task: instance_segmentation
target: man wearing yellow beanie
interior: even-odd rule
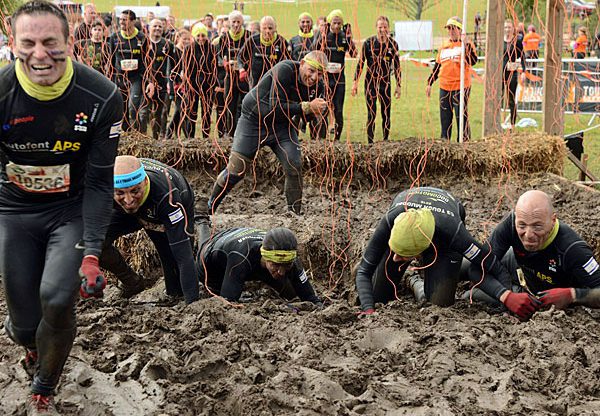
[[[341,10],[333,10],[327,17],[327,21],[320,32],[316,35],[313,45],[313,50],[318,50],[325,53],[329,61],[328,72],[328,83],[327,100],[332,103],[335,122],[333,130],[334,134],[334,140],[340,140],[343,127],[343,110],[345,95],[345,56],[347,52],[354,59],[357,55],[357,49],[352,39],[352,35],[349,24],[344,24],[344,16]],[[326,124],[327,118],[320,128],[319,133],[320,137],[324,137],[327,128]]]
[[[460,201],[446,191],[430,187],[420,187],[405,191],[396,196],[389,210],[381,220],[369,242],[357,270],[356,283],[363,314],[373,314],[375,302],[386,302],[397,299],[401,280],[412,259],[419,257],[423,268],[424,279],[411,278],[411,285],[417,300],[425,299],[439,306],[449,306],[454,303],[456,287],[463,257],[485,270],[486,274],[505,277],[508,273],[487,247],[482,245],[473,238],[464,226],[465,210]]]
[[[313,25],[313,18],[308,12],[304,12],[299,15],[298,22],[299,30],[298,34],[289,40],[289,53],[292,60],[299,61],[310,51],[314,40]]]

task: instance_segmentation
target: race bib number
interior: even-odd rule
[[[520,63],[518,62],[507,62],[506,67],[507,70],[510,71],[517,71],[519,68]]]
[[[70,186],[70,173],[69,164],[53,166],[33,166],[21,165],[10,162],[6,166],[6,173],[9,181],[25,191],[35,193],[56,193],[68,191]]]
[[[342,69],[342,65],[339,63],[329,62],[327,65],[327,72],[332,73],[340,73]]]
[[[138,69],[138,60],[136,59],[123,59],[125,60],[121,60],[121,67],[123,71],[134,71]]]

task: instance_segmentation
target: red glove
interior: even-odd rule
[[[239,81],[244,82],[246,82],[248,78],[248,74],[246,70],[245,69],[241,69],[239,72]]]
[[[527,293],[521,293],[509,292],[507,296],[504,300],[505,305],[508,309],[522,320],[525,320],[530,318],[532,314],[536,311],[541,304],[538,300],[534,298]]]
[[[555,305],[557,308],[562,309],[566,308],[569,305],[575,300],[571,288],[555,288],[541,292],[540,300],[544,306]]]
[[[81,266],[79,270],[79,274],[82,279],[80,289],[80,295],[84,298],[88,298],[92,297],[99,298],[103,297],[103,290],[106,286],[106,280],[100,270],[98,257],[92,255],[88,255],[83,258]]]
[[[372,308],[370,308],[360,312],[357,314],[359,318],[361,318],[376,314],[376,311]]]

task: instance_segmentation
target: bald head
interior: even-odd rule
[[[556,217],[550,196],[544,192],[537,190],[532,190],[526,192],[520,196],[515,207],[515,223],[516,231],[525,249],[530,252],[542,250],[551,235],[556,223]]]
[[[114,170],[114,175],[121,175],[128,174],[133,172],[141,167],[141,162],[137,157],[129,155],[122,155],[116,157],[115,161]]]
[[[544,192],[539,190],[531,190],[522,194],[519,198],[515,207],[515,211],[519,210],[528,214],[532,214],[535,212],[546,215],[552,215],[554,212],[554,208],[552,204],[552,200],[550,196]]]

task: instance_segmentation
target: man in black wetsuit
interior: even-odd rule
[[[291,38],[290,37],[288,51],[291,59],[295,61],[300,61],[306,54],[312,50],[312,44],[314,39],[313,26],[313,20],[311,14],[304,12],[299,15],[298,24],[299,28],[298,35]]]
[[[425,279],[413,278],[411,284],[418,300],[426,299],[439,306],[451,306],[455,300],[455,293],[463,257],[484,268],[488,274],[505,277],[508,273],[485,245],[478,243],[467,230],[464,225],[465,211],[462,203],[445,190],[429,187],[419,187],[402,192],[396,196],[389,210],[380,221],[368,244],[358,268],[356,282],[362,310],[364,314],[373,314],[375,302],[386,302],[396,299],[396,293],[401,280],[411,261],[420,256]]]
[[[315,50],[304,57],[300,63],[287,60],[279,63],[264,75],[258,85],[247,94],[243,102],[242,115],[237,126],[227,167],[217,176],[209,202],[209,213],[213,214],[222,200],[233,187],[241,180],[251,167],[252,161],[261,147],[266,145],[270,147],[281,163],[285,172],[285,193],[289,210],[300,215],[302,200],[302,164],[297,131],[291,120],[294,116],[304,117],[323,114],[328,103],[322,98],[315,98],[319,80],[323,73],[327,60],[324,54]]]
[[[518,200],[514,211],[498,224],[490,236],[489,243],[495,256],[501,259],[510,274],[501,276],[493,276],[485,275],[479,289],[474,289],[474,298],[496,305],[502,302],[511,311],[522,319],[527,319],[539,308],[551,305],[563,308],[571,304],[600,308],[600,268],[589,245],[565,223],[559,222],[550,197],[542,191],[533,190],[524,193]],[[482,272],[480,267],[472,264],[469,271],[471,280],[477,282],[481,280]]]
[[[284,298],[291,299],[297,296],[304,301],[309,301],[320,306],[322,302],[315,293],[307,275],[297,254],[298,243],[293,232],[286,228],[281,227],[272,229],[267,232],[252,228],[233,228],[218,233],[202,246],[197,255],[197,262],[201,280],[210,292],[233,302],[238,302],[247,281],[261,281],[272,287]]]
[[[199,298],[199,290],[193,251],[194,223],[194,193],[188,182],[177,170],[152,159],[138,159],[133,156],[117,156],[115,163],[114,190],[115,207],[100,259],[100,265],[115,274],[123,286],[122,295],[128,298],[144,289],[143,279],[128,266],[117,248],[113,244],[118,237],[143,229],[155,245],[162,264],[167,294],[171,296],[184,296],[186,302],[191,303]]]
[[[147,60],[149,56],[147,39],[144,34],[135,27],[136,15],[132,10],[124,10],[119,19],[120,30],[112,34],[107,42],[111,59],[112,79],[119,88],[121,92],[123,100],[126,105],[123,129],[127,130],[130,126],[145,134],[147,128],[148,116],[148,109],[144,102],[144,93],[151,98],[154,93],[154,84],[148,79]]]
[[[76,334],[75,304],[79,290],[84,297],[101,296],[105,283],[100,271],[98,262],[112,207],[113,167],[121,128],[122,99],[115,86],[98,72],[84,65],[71,61],[73,43],[65,14],[53,4],[36,0],[23,5],[12,15],[12,45],[17,61],[0,69],[0,146],[2,173],[0,188],[0,273],[3,278],[8,314],[5,324],[6,333],[13,341],[27,349],[25,366],[33,375],[29,412],[36,414],[55,414],[54,393]]]
[[[166,133],[168,110],[166,106],[168,98],[168,82],[171,70],[174,66],[174,46],[172,42],[163,37],[164,22],[159,19],[153,19],[149,24],[149,38],[148,47],[149,55],[148,60],[149,78],[155,86],[155,91],[148,104],[149,110],[149,117],[152,134],[154,139],[165,139]]]
[[[395,98],[400,98],[401,90],[401,72],[397,42],[390,37],[389,26],[389,19],[385,16],[379,16],[376,23],[377,35],[369,37],[363,44],[355,74],[351,94],[356,97],[358,89],[358,84],[365,62],[367,66],[365,78],[365,96],[368,114],[367,125],[367,135],[369,143],[373,143],[378,98],[381,106],[383,140],[388,141],[391,123],[391,73],[394,72],[396,83],[396,88],[394,94]]]
[[[289,59],[288,54],[288,44],[287,40],[277,33],[277,26],[273,17],[269,16],[264,16],[260,21],[260,32],[250,37],[244,44],[238,56],[238,69],[240,73],[240,79],[248,78],[250,88],[256,86],[264,74],[272,68],[277,63],[285,59]]]
[[[249,90],[248,86],[247,71],[243,74],[238,71],[238,55],[244,44],[250,37],[250,33],[243,28],[243,16],[239,11],[235,10],[229,14],[230,29],[224,34],[220,36],[218,48],[219,53],[218,58],[222,63],[226,73],[224,81],[224,89],[226,125],[226,135],[232,137],[236,128],[240,109],[240,105],[245,95]]]
[[[327,85],[328,89],[326,97],[332,104],[335,121],[334,134],[334,140],[340,140],[341,134],[343,127],[343,110],[345,95],[345,56],[347,51],[352,58],[357,57],[357,50],[352,37],[351,29],[349,24],[344,24],[344,17],[341,10],[333,10],[327,17],[327,22],[316,36],[313,45],[313,50],[321,51],[325,53],[328,59],[329,64],[327,70]],[[326,125],[321,128],[325,129]],[[322,136],[323,132],[318,135]]]
[[[101,20],[97,20],[93,22],[91,32],[91,37],[87,39],[83,39],[75,42],[74,47],[74,56],[78,62],[81,62],[95,69],[106,76],[107,72],[107,63],[109,59],[107,47],[104,37],[104,26]]]

